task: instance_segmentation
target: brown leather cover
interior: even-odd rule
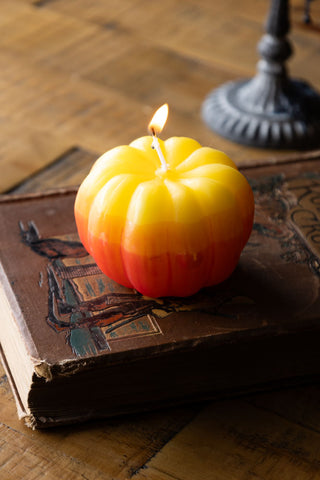
[[[14,311],[14,316],[35,366],[35,373],[30,390],[28,409],[33,417],[31,424],[42,426],[154,407],[188,400],[240,392],[313,378],[320,374],[320,304],[319,287],[320,265],[320,160],[316,159],[243,169],[254,190],[256,206],[254,229],[236,270],[222,285],[203,290],[193,297],[182,299],[171,298],[151,299],[116,284],[102,274],[77,239],[73,214],[74,190],[62,190],[39,195],[3,197],[0,204],[2,282]]]

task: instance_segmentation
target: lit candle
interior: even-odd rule
[[[168,106],[169,105],[165,104],[158,109],[152,118],[149,124],[149,131],[151,131],[153,137],[152,146],[156,151],[159,157],[163,170],[166,171],[168,170],[168,166],[161,150],[159,142],[156,134],[161,132],[167,120],[168,114]]]
[[[252,229],[254,206],[253,193],[246,179],[237,169],[234,163],[223,152],[207,147],[203,147],[194,139],[183,137],[173,137],[163,141],[155,136],[165,125],[156,123],[153,117],[149,125],[152,135],[139,138],[128,145],[116,147],[102,155],[96,162],[80,187],[75,201],[75,217],[80,238],[102,271],[113,280],[127,287],[133,288],[145,295],[153,297],[166,296],[190,296],[203,287],[217,284],[228,278],[235,268]]]

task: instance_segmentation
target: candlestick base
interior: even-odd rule
[[[257,75],[252,79],[226,84],[210,93],[204,103],[202,113],[204,120],[212,130],[229,139],[238,143],[264,148],[287,149],[311,149],[320,145],[320,95],[310,86],[306,82],[290,79],[288,75],[285,63],[292,54],[292,47],[286,36],[290,29],[288,0],[271,0],[271,6],[266,26],[266,33],[257,46],[262,59],[258,62]]]
[[[228,83],[210,93],[203,105],[202,113],[204,121],[213,130],[224,137],[241,144],[264,148],[287,149],[304,149],[317,147],[320,143],[320,96],[305,82],[292,80],[287,82],[286,88],[278,92],[277,98],[273,98],[275,90],[264,89],[262,80],[257,76],[251,80]]]

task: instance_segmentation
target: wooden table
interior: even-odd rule
[[[148,0],[2,0],[0,26],[0,130],[1,192],[27,192],[80,183],[98,155],[109,148],[146,134],[146,127],[155,108],[165,102],[170,104],[170,117],[163,136],[181,135],[195,137],[203,144],[223,149],[241,166],[263,157],[273,157],[279,153],[245,148],[225,141],[212,133],[203,124],[200,117],[201,103],[208,92],[225,81],[254,74],[257,59],[256,45],[262,34],[262,25],[269,6],[269,0],[162,0],[154,3]],[[0,480],[74,479],[227,480],[249,479],[279,480],[320,480],[320,386],[315,384],[220,401],[202,403],[42,432],[29,430],[17,417],[13,397],[5,375],[0,366]],[[295,54],[290,63],[290,75],[305,78],[320,90],[320,1],[312,4],[313,25],[302,24],[303,1],[293,0],[292,4],[292,32]]]

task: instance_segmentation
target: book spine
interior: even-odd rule
[[[17,300],[7,277],[4,270],[1,261],[0,264],[0,287],[5,295],[2,295],[2,302],[6,302],[6,305],[3,305],[2,312],[3,316],[6,312],[8,317],[11,317],[15,324],[12,328],[18,329],[20,335],[23,339],[23,341],[27,349],[29,355],[33,360],[35,364],[39,362],[39,355],[29,330],[25,321]]]

